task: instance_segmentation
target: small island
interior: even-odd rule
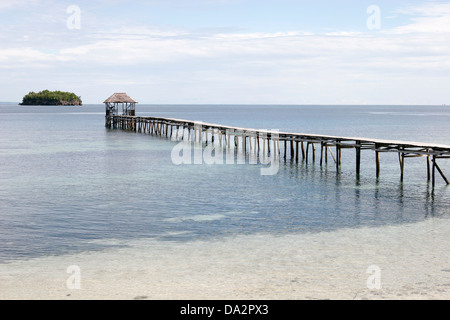
[[[55,91],[45,90],[37,93],[31,92],[24,96],[22,103],[19,105],[53,105],[76,106],[81,106],[82,102],[81,97],[69,92]]]

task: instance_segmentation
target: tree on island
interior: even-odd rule
[[[69,92],[55,91],[44,90],[38,93],[32,92],[24,96],[22,103],[19,105],[68,105],[66,106],[74,105],[81,106],[82,102],[81,97]]]

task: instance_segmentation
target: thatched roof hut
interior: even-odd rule
[[[104,101],[106,109],[106,115],[118,115],[118,109],[120,103],[122,106],[122,114],[125,115],[135,116],[135,104],[138,102],[125,93],[115,93]]]
[[[126,94],[128,93],[114,93],[114,94],[104,101],[104,103],[139,103],[136,101],[128,95]]]

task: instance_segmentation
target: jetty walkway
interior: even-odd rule
[[[403,182],[405,158],[418,157],[426,157],[427,173],[427,180],[432,182],[433,189],[436,183],[436,171],[440,175],[447,185],[450,183],[437,163],[437,159],[450,159],[450,146],[438,144],[389,140],[384,140],[355,137],[345,137],[296,133],[237,127],[179,119],[160,117],[143,117],[131,115],[107,115],[105,124],[106,128],[114,128],[167,137],[173,139],[218,143],[222,146],[239,150],[245,154],[255,152],[287,158],[297,162],[301,160],[307,162],[311,158],[314,163],[316,159],[316,149],[320,148],[320,156],[318,160],[320,164],[327,163],[329,159],[328,154],[332,157],[338,171],[341,165],[342,149],[355,149],[356,174],[359,179],[361,166],[361,150],[370,150],[375,153],[376,177],[380,177],[380,153],[387,152],[397,153],[400,167],[400,177]],[[308,156],[311,151],[312,156]]]

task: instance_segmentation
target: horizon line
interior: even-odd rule
[[[257,105],[264,106],[450,106],[450,104],[394,104],[385,104],[387,103],[379,104],[375,103],[367,104],[363,104],[351,103],[347,104],[343,103],[338,103],[334,104],[330,103],[301,103],[297,104],[293,103],[216,103],[154,103],[144,103],[138,102],[138,104],[143,105],[167,105],[165,106],[174,105],[191,105],[206,106],[210,105],[221,106],[219,105],[226,106],[240,105],[247,106],[253,106]],[[18,105],[22,102],[0,101],[0,104],[16,104]],[[83,103],[83,106],[90,105],[102,105],[105,103]]]

